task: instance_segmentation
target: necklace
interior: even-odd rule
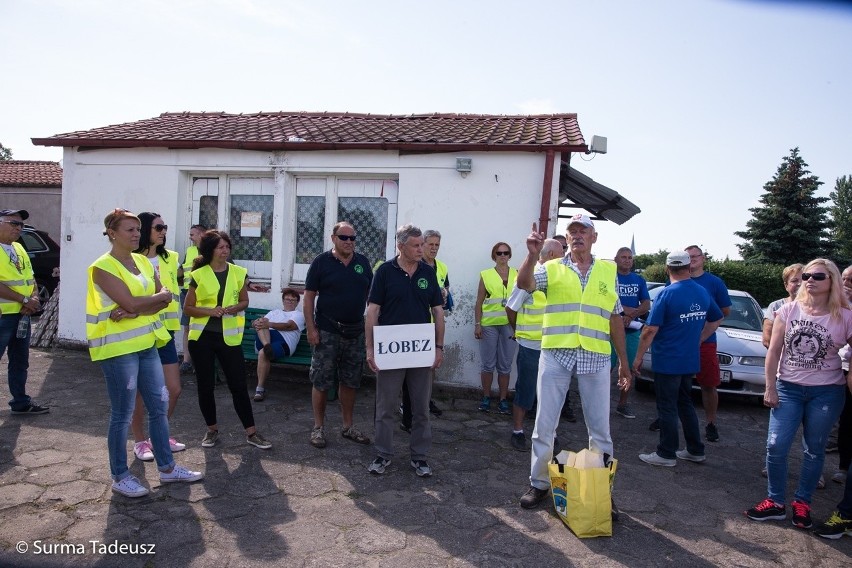
[[[139,270],[131,256],[125,259],[121,259],[111,252],[110,255],[118,261],[123,267],[129,271],[134,274],[138,274]]]

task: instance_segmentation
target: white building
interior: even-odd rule
[[[61,233],[63,280],[58,336],[64,343],[84,343],[86,267],[107,248],[102,219],[114,207],[159,213],[169,226],[167,246],[183,254],[188,242],[188,228],[196,223],[229,231],[234,243],[233,261],[248,268],[252,282],[269,284],[270,293],[250,292],[251,307],[278,307],[281,287],[301,285],[313,256],[330,247],[331,228],[339,219],[352,222],[358,233],[357,250],[374,261],[394,256],[394,228],[407,222],[443,233],[439,258],[447,263],[456,309],[447,319],[445,358],[438,381],[471,387],[479,384],[479,354],[473,334],[473,309],[480,270],[493,266],[490,249],[498,240],[510,243],[514,253],[513,265],[518,266],[525,253],[525,240],[533,222],[552,235],[561,203],[568,198],[591,213],[621,224],[639,211],[633,204],[569,168],[571,153],[588,151],[574,114],[515,116],[438,114],[400,116],[321,113],[264,113],[245,115],[218,113],[168,113],[146,120],[32,140],[37,145],[65,147]]]

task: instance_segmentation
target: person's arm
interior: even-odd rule
[[[630,370],[626,348],[626,340],[623,319],[619,313],[612,313],[610,316],[610,335],[619,363],[619,375],[618,386],[623,391],[629,391],[632,383],[632,375]]]
[[[313,346],[319,345],[320,341],[320,338],[315,319],[315,299],[318,292],[311,290],[305,290],[303,298],[303,312],[305,320],[305,325],[307,332],[308,343]]]
[[[765,384],[764,405],[775,409],[778,405],[778,396],[776,385],[778,371],[782,350],[786,325],[786,321],[776,314],[773,324],[770,342],[765,361]]]
[[[374,356],[373,339],[373,328],[377,325],[380,306],[374,303],[368,303],[367,312],[365,318],[365,337],[366,357],[368,365],[373,372],[377,372],[379,369],[376,365]]]
[[[481,322],[485,297],[486,292],[484,282],[481,276],[480,276],[477,293],[474,311],[475,311],[475,324],[474,335],[475,339],[481,339]]]
[[[155,294],[148,296],[134,296],[124,282],[119,278],[98,268],[93,268],[93,280],[96,285],[125,312],[124,317],[132,317],[136,314],[143,314],[148,315],[157,313],[168,306],[171,301],[172,293],[166,289],[162,288]]]
[[[432,368],[437,369],[442,365],[444,352],[443,351],[445,326],[444,317],[444,312],[442,306],[433,306],[431,309],[435,327],[435,359]]]
[[[631,370],[634,375],[639,375],[644,355],[650,347],[655,337],[659,330],[659,326],[649,325],[645,325],[641,332],[640,339],[634,361],[633,360]]]
[[[13,290],[5,284],[0,284],[0,298],[14,302],[22,303],[21,311],[19,312],[25,315],[30,315],[40,310],[40,303],[37,294],[37,287],[34,288],[33,292],[29,297]],[[29,298],[27,303],[23,304],[24,298]]]
[[[723,317],[712,322],[706,321],[701,333],[700,339],[700,343],[702,343],[710,337],[717,329],[721,325]]]
[[[538,232],[536,223],[533,223],[531,232],[526,239],[527,250],[527,254],[518,270],[516,283],[519,288],[532,292],[536,289],[533,273],[538,263],[538,261],[545,237],[543,233]]]
[[[773,320],[766,318],[763,320],[762,333],[762,344],[767,348],[769,347],[773,325]]]

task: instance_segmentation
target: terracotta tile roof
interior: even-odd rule
[[[61,187],[63,171],[59,163],[50,161],[0,160],[0,186],[5,187]]]
[[[436,114],[412,115],[386,115],[339,113],[280,112],[248,114],[230,114],[222,112],[183,113],[163,113],[159,117],[127,123],[33,139],[33,144],[49,146],[115,147],[236,148],[258,150],[391,149],[414,151],[510,150],[515,151],[586,151],[586,145],[579,127],[576,114],[524,115]]]

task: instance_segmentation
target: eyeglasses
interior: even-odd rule
[[[825,273],[802,273],[801,277],[802,281],[806,281],[812,278],[816,281],[823,281],[830,276]]]
[[[290,297],[286,297],[282,300],[285,302],[297,302],[300,300],[297,298]]]
[[[500,256],[509,256],[511,253],[508,251],[497,251],[496,250],[495,255]]]
[[[695,254],[693,255],[689,255],[690,260],[691,259],[694,259],[703,257],[703,254]]]
[[[161,232],[169,230],[168,229],[168,225],[162,224],[158,224],[153,226],[153,227],[157,232]]]
[[[354,235],[336,235],[337,238],[343,241],[348,241],[355,242],[356,240],[356,236]]]
[[[25,224],[24,222],[15,220],[10,221],[4,220],[0,221],[0,222],[9,224],[15,227],[17,227],[22,228]]]

